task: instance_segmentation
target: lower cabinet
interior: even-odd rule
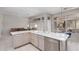
[[[59,43],[61,43],[59,41],[51,38],[46,37],[39,35],[35,34],[31,34],[31,43],[40,49],[40,50],[45,51],[59,51],[60,49]]]
[[[38,48],[42,50],[42,51],[46,50],[44,48],[44,37],[39,35],[38,36],[38,41],[39,43]]]
[[[38,35],[34,34],[31,34],[31,38],[30,42],[35,46],[38,47]]]
[[[28,43],[29,41],[29,33],[25,33],[21,34],[13,35],[13,44],[14,48],[15,48]]]
[[[25,33],[21,34],[13,35],[13,39],[14,37],[13,42],[14,48],[15,48],[28,43],[30,42],[36,47],[43,51],[58,51],[60,47],[59,45],[59,41],[55,40],[51,38],[46,37],[39,35],[31,33]]]
[[[59,45],[59,41],[49,38],[45,37],[44,44],[45,51],[59,51],[59,47],[60,49]]]
[[[44,50],[44,37],[36,34],[31,34],[31,41],[30,42],[35,46],[41,50]]]

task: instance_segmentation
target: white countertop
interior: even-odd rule
[[[16,31],[14,32],[10,32],[11,35],[15,35],[25,33],[32,32],[30,31]]]
[[[18,31],[16,32],[11,32],[12,35],[20,34],[24,33],[28,33],[28,32],[32,33],[43,36],[51,38],[58,40],[64,41],[68,39],[69,35],[68,35],[64,33],[60,33],[48,32],[36,31]]]

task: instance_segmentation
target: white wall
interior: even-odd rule
[[[3,33],[5,33],[9,32],[10,28],[17,28],[26,27],[28,22],[28,19],[26,18],[20,18],[15,16],[9,15],[4,15],[3,26]]]

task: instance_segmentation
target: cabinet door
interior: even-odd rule
[[[2,21],[3,17],[4,16],[0,15],[0,38],[1,38],[2,26]]]
[[[33,45],[34,42],[33,37],[33,33],[30,33],[30,41]]]
[[[44,37],[39,35],[38,36],[39,44],[38,48],[44,51]]]
[[[37,47],[38,47],[38,38],[36,34],[31,34],[31,43]]]
[[[15,35],[13,36],[14,40],[13,38],[14,43],[13,41],[14,44],[14,47],[16,47],[20,46],[29,42],[29,34],[28,33],[25,33],[21,34]]]
[[[45,51],[58,51],[59,49],[58,41],[50,38],[45,38],[45,43],[44,41],[45,47]]]

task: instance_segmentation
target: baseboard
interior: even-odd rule
[[[31,42],[29,43],[40,51],[43,51],[41,49],[37,47],[33,44]]]
[[[26,43],[17,47],[13,48],[16,49],[17,49],[26,45],[30,44],[36,48],[40,51],[43,51],[40,49],[30,42],[29,42],[27,43]]]
[[[29,42],[27,43],[26,43],[17,47],[13,48],[16,49],[22,47],[31,43]]]

